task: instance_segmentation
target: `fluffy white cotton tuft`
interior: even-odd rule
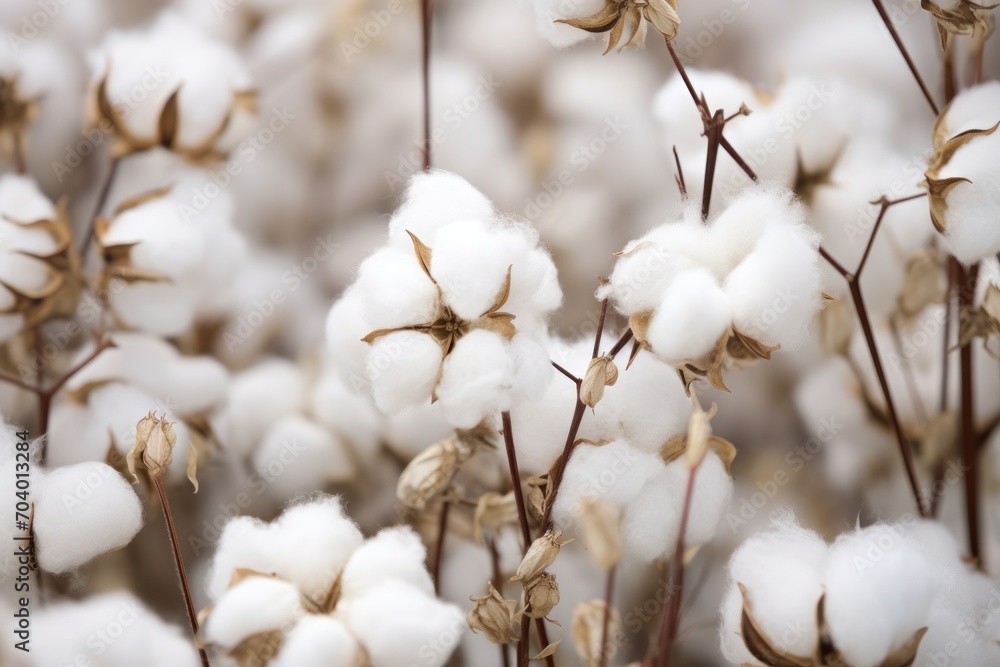
[[[269,663],[270,667],[353,667],[357,664],[360,650],[358,642],[343,623],[332,617],[311,615],[303,618],[287,633],[275,658]]]
[[[347,481],[356,471],[345,444],[324,427],[302,416],[293,415],[281,419],[265,433],[260,446],[253,457],[254,468],[263,478],[269,480],[268,491],[283,499],[323,488],[331,483]]]
[[[396,580],[390,580],[343,606],[336,614],[349,625],[366,649],[372,667],[396,667],[407,664],[420,655],[426,667],[443,667],[465,630],[464,614],[456,607],[443,602],[407,583]],[[427,650],[431,645],[437,650]]]
[[[442,413],[449,422],[460,428],[471,428],[480,422],[484,416],[498,413],[510,408],[510,391],[513,385],[515,370],[509,350],[509,344],[497,335],[487,331],[476,330],[461,338],[445,360],[436,393],[442,408]]]
[[[92,462],[62,467],[40,475],[41,479],[35,482],[34,528],[39,566],[44,570],[59,574],[78,568],[100,554],[127,546],[142,526],[142,505],[131,485],[114,469],[102,463]]]
[[[403,330],[383,336],[372,344],[368,357],[368,375],[371,379],[376,403],[380,409],[387,413],[395,413],[405,407],[413,406],[425,401],[436,384],[443,357],[441,347],[430,335]]]
[[[300,594],[294,585],[280,579],[263,576],[250,576],[228,590],[214,605],[204,625],[204,637],[207,642],[227,648],[233,648],[246,638],[259,633],[289,628],[305,613],[300,600]]]
[[[679,274],[664,295],[661,303],[649,324],[647,339],[655,352],[663,358],[674,361],[700,358],[711,351],[720,337],[724,334],[732,319],[732,305],[726,294],[708,271],[697,269]]]
[[[426,550],[419,536],[409,526],[384,529],[357,548],[344,568],[341,583],[341,594],[346,597],[358,596],[390,579],[399,580],[411,585],[428,595],[434,595],[434,584],[425,566]]]

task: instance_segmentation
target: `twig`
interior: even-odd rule
[[[575,383],[579,385],[582,381],[579,377],[575,376],[563,367],[554,361],[552,361],[552,366],[563,375]]]
[[[528,522],[526,506],[523,494],[514,443],[511,419],[509,411],[501,412],[503,435],[518,516],[523,542],[523,549],[521,553],[525,553],[532,542]],[[518,643],[517,656],[517,667],[525,667],[528,663],[528,649],[530,641],[530,624],[522,623],[521,636]]]
[[[430,98],[430,65],[433,9],[433,0],[421,0],[422,50],[422,75],[423,97],[423,130],[424,160],[423,167],[425,171],[431,169],[431,130],[430,111],[431,107]]]
[[[608,646],[607,645],[613,606],[614,583],[617,567],[612,567],[608,572],[606,578],[605,596],[604,598],[605,604],[600,649],[600,667],[607,667],[609,656]]]
[[[111,158],[108,172],[106,175],[100,190],[86,230],[85,235],[80,248],[80,253],[82,260],[86,260],[86,254],[95,235],[95,229],[97,221],[106,202],[113,182],[115,178],[120,164],[125,156],[116,156]]]
[[[974,418],[974,383],[972,358],[973,348],[970,340],[960,348],[960,382],[961,404],[962,458],[964,473],[969,552],[978,565],[981,561],[979,528],[980,529],[978,494],[978,470],[977,437]],[[960,313],[971,306],[974,300],[975,286],[979,268],[978,264],[973,264],[968,270],[963,272],[961,284],[958,291]]]
[[[668,596],[661,627],[658,659],[657,663],[658,667],[669,667],[670,660],[678,629],[681,605],[683,599],[685,535],[692,502],[695,479],[698,467],[694,466],[689,472],[680,522],[680,527],[674,554],[670,564],[670,575],[668,587]]]
[[[495,543],[492,539],[486,538],[486,544],[490,555],[492,567],[492,582],[495,589],[502,592],[504,585],[504,578],[501,571],[499,553]],[[498,644],[500,650],[502,667],[510,667],[510,660],[507,644]]]
[[[607,356],[615,358],[620,351],[633,339],[633,333],[630,327],[624,333],[616,344],[612,347]]]
[[[708,143],[701,212],[703,221],[707,221],[710,207],[719,148],[725,121],[722,109],[716,111],[709,122],[706,134]]]
[[[872,0],[880,16],[921,90],[936,117],[940,114],[938,107],[933,98],[894,26],[891,21],[883,5],[882,0]]]
[[[677,173],[675,176],[675,180],[678,186],[682,198],[687,198],[687,189],[683,170],[675,144],[672,149],[677,169]]]
[[[203,667],[209,667],[209,662],[205,651],[199,646],[198,637],[198,621],[192,597],[175,527],[169,505],[167,495],[159,478],[152,478],[158,494],[174,558],[179,584],[184,598],[185,606],[194,642],[199,654]]]
[[[599,319],[596,331],[592,354],[592,359],[598,357],[608,306],[608,300],[606,297],[602,302],[602,304]]]

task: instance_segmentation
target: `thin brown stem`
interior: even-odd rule
[[[707,221],[710,208],[719,148],[721,142],[724,125],[724,115],[722,109],[716,111],[709,122],[705,135],[708,141],[704,179],[701,215],[703,221]]]
[[[28,384],[15,377],[0,373],[0,382],[4,382],[23,390],[27,392],[38,394],[40,392],[38,388]]]
[[[981,562],[980,543],[980,527],[978,493],[978,463],[977,440],[974,417],[974,381],[973,348],[971,341],[960,347],[960,374],[962,457],[964,472],[966,512],[969,552],[977,564]],[[965,271],[958,292],[960,313],[971,307],[974,301],[975,285],[979,267],[975,264]]]
[[[444,547],[448,524],[448,520],[451,504],[448,500],[442,502],[439,520],[439,532],[437,538],[432,567],[432,575],[435,587],[436,594],[440,595],[441,566],[442,564]]]
[[[509,469],[522,537],[523,545],[522,553],[526,552],[532,541],[529,528],[527,511],[521,483],[514,442],[512,424],[509,410],[501,413],[503,435],[507,456]],[[529,661],[530,626],[526,621],[528,616],[523,616],[521,634],[517,649],[517,667],[526,667]]]
[[[433,0],[421,0],[422,53],[423,120],[423,146],[424,160],[423,167],[425,171],[431,168],[432,161],[431,157],[432,149],[431,139],[430,66],[433,16]]]
[[[921,198],[926,197],[926,193],[920,193],[893,200],[890,200],[883,196],[881,199],[874,203],[880,204],[880,210],[875,222],[872,232],[869,236],[864,252],[855,273],[855,277],[859,279],[866,265],[873,247],[879,230],[887,212],[892,206]]]
[[[595,335],[595,339],[593,347],[592,358],[596,358],[599,354],[599,350],[603,332],[608,306],[608,300],[606,297],[602,302],[602,304],[599,319]]]
[[[571,373],[566,369],[557,363],[552,361],[552,366],[563,375],[575,383],[579,385],[582,381],[581,379]]]
[[[849,279],[850,290],[869,351],[883,395],[890,424],[896,436],[897,444],[901,454],[908,479],[920,516],[925,517],[929,516],[915,471],[915,466],[911,448],[902,428],[877,346],[859,282],[855,279]]]
[[[939,109],[910,55],[885,9],[882,0],[872,0],[882,20],[920,88],[924,96],[935,116],[939,115]]]
[[[615,358],[620,351],[633,339],[633,333],[630,327],[624,333],[608,353],[608,356]]]
[[[607,573],[604,600],[605,604],[600,649],[600,667],[607,667],[609,658],[608,641],[613,606],[614,586],[616,572],[617,568],[613,566]]]
[[[687,198],[687,189],[683,169],[680,160],[676,145],[674,145],[672,150],[677,170],[677,174],[675,175],[675,179],[682,198]]]
[[[180,544],[170,509],[167,495],[160,479],[154,477],[153,482],[158,494],[172,550],[180,588],[183,595],[188,619],[195,645],[198,649],[202,667],[209,667],[209,662],[205,650],[199,647],[198,636],[199,630],[197,616],[190,590],[186,570],[180,548]]]
[[[681,607],[683,599],[685,536],[692,500],[697,466],[689,471],[688,480],[685,492],[685,497],[681,515],[679,531],[674,555],[670,563],[670,572],[666,605],[661,627],[658,651],[657,667],[669,667],[672,651],[677,635]]]

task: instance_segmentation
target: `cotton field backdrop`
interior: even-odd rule
[[[1000,258],[1000,56],[993,5],[965,0],[2,0],[0,21],[0,667],[710,667],[993,667],[1000,664]]]

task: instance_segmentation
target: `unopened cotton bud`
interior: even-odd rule
[[[160,478],[172,462],[173,450],[176,443],[176,434],[172,423],[163,418],[157,417],[155,412],[151,412],[137,423],[133,449],[129,453],[126,460],[129,470],[138,482],[136,463],[140,462],[147,470],[151,478],[155,480]]]
[[[524,587],[525,613],[529,618],[545,618],[554,607],[559,603],[560,597],[559,589],[555,575],[543,572],[526,583]]]
[[[611,664],[611,659],[617,651],[617,643],[611,639],[621,633],[621,617],[615,609],[611,608],[606,630],[605,621],[607,613],[607,604],[601,600],[591,600],[580,603],[574,610],[572,626],[575,647],[584,664],[588,667],[597,667],[601,662],[602,647],[607,656],[604,664]]]
[[[397,498],[406,506],[418,511],[423,510],[429,501],[447,489],[461,464],[468,456],[467,449],[452,437],[435,443],[416,456],[404,469],[397,483]]]
[[[582,514],[582,530],[583,544],[597,565],[606,571],[610,571],[620,561],[622,550],[618,511],[608,503],[599,499],[585,501]]]
[[[541,573],[554,563],[562,547],[572,540],[561,542],[560,539],[563,533],[561,530],[552,531],[550,530],[531,544],[511,581],[529,581]]]
[[[516,600],[507,600],[489,583],[487,596],[469,598],[475,603],[467,616],[468,625],[475,632],[482,632],[489,641],[496,644],[507,644],[520,639],[520,624],[517,620]]]
[[[474,514],[474,536],[479,544],[483,544],[483,528],[496,530],[505,525],[515,524],[518,520],[518,511],[513,491],[503,495],[495,492],[486,492],[480,498]]]
[[[590,408],[594,408],[604,395],[605,387],[614,385],[618,378],[618,370],[612,357],[606,356],[591,360],[580,387],[580,400]]]

